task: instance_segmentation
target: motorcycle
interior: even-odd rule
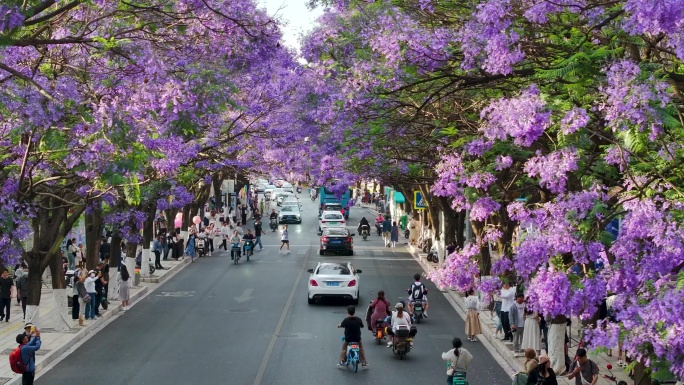
[[[244,246],[244,251],[246,258],[247,262],[248,260],[249,262],[250,256],[253,256],[253,243],[251,242],[246,242]]]
[[[234,243],[232,244],[231,253],[231,259],[235,262],[233,263],[237,265],[241,256],[241,252],[240,243]]]
[[[379,236],[383,235],[382,234],[382,227],[381,223],[377,223],[375,224],[376,228],[378,237]]]
[[[423,318],[423,302],[419,300],[415,300],[413,304],[413,319],[414,317],[416,323],[420,324]]]
[[[273,218],[271,219],[270,220],[270,224],[269,224],[272,231],[273,232],[275,232],[278,226],[277,221],[277,219]]]
[[[382,319],[377,319],[376,322],[375,340],[378,345],[382,344],[384,339],[386,338],[385,329],[388,325],[387,321]]]
[[[153,260],[149,258],[148,263],[150,274],[152,274],[155,272],[156,268]],[[136,268],[140,268],[141,266],[142,253],[139,253],[135,260],[136,262]]]
[[[393,339],[392,348],[392,353],[396,356],[401,360],[410,352],[412,339],[410,337],[410,330],[408,326],[404,325],[399,325],[396,331]]]
[[[360,226],[359,232],[360,232],[364,241],[366,240],[370,233],[370,229],[368,225],[362,225],[364,226]]]
[[[198,238],[195,238],[195,248],[197,252],[197,257],[202,257],[206,256],[206,240],[203,238]]]
[[[437,248],[434,244],[427,255],[426,259],[430,262],[433,262],[438,263],[439,261],[438,253],[437,252]]]
[[[302,191],[302,187],[297,187],[296,191],[299,195]]]

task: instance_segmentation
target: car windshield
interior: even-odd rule
[[[281,212],[293,212],[298,211],[295,208],[295,206],[284,206],[281,210]]]
[[[326,205],[325,208],[327,210],[341,210],[342,208],[342,206],[338,204],[334,205]]]
[[[283,202],[282,205],[285,206],[294,206],[294,207],[298,206],[298,203],[295,201],[286,201],[288,202]]]
[[[342,264],[335,264],[330,263],[326,264],[322,264],[319,268],[317,274],[322,275],[351,275],[351,273],[347,266]]]
[[[348,233],[347,229],[340,228],[340,229],[335,228],[331,228],[326,230],[326,234],[328,235],[337,236],[346,236],[349,234]]]
[[[324,217],[324,219],[329,220],[340,220],[342,219],[342,215],[340,214],[326,214]]]

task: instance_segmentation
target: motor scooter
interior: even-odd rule
[[[296,190],[296,191],[299,195],[302,191],[302,187],[300,186],[298,186]]]
[[[359,231],[361,234],[364,241],[366,240],[370,233],[370,228],[368,225],[364,225],[359,227]]]
[[[410,330],[409,326],[405,325],[399,325],[397,329],[393,338],[392,347],[392,353],[396,356],[401,360],[410,352],[412,339],[410,337]]]
[[[277,230],[278,224],[278,220],[274,218],[273,217],[270,221],[269,225],[273,233],[274,232]]]
[[[377,222],[376,222],[375,226],[377,231],[377,235],[380,236],[382,235],[382,224]]]
[[[416,323],[420,324],[423,318],[424,309],[423,308],[423,302],[420,300],[415,300],[413,303],[413,317]]]

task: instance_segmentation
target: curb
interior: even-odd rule
[[[191,262],[191,258],[187,257],[179,259],[179,263],[176,264],[168,270],[165,274],[158,276],[153,277],[141,278],[141,282],[148,283],[153,283],[158,284],[173,276],[181,270],[188,264]]]
[[[478,339],[483,343],[492,356],[501,358],[500,363],[503,369],[513,377],[514,374],[523,370],[523,364],[516,359],[513,351],[496,337],[487,323],[480,319],[482,327],[483,334],[478,335]],[[467,312],[464,304],[463,297],[460,293],[456,292],[451,289],[446,289],[441,291],[452,305],[462,319],[465,321]],[[428,273],[435,269],[436,265],[427,261],[425,257],[426,254],[422,255],[417,248],[409,244],[407,248],[412,257],[418,262],[426,273]],[[482,341],[483,337],[486,341]]]
[[[76,333],[74,333],[70,344],[65,344],[55,348],[46,355],[42,356],[40,360],[36,362],[36,372],[38,372],[55,360],[59,358],[75,344],[84,339],[90,334],[102,326],[103,324],[121,313],[122,309],[120,303],[103,314],[94,322],[90,322]],[[144,286],[131,295],[130,301],[134,302],[144,295],[149,289],[149,287]],[[9,385],[20,384],[22,379],[21,375],[15,374],[13,378],[4,384]]]
[[[64,344],[55,348],[45,355],[40,357],[36,364],[36,378],[43,375],[42,369],[50,365],[53,361],[68,357],[68,352],[74,345],[87,338],[111,321],[123,311],[122,307],[120,303],[118,305],[111,307],[95,321],[91,322],[74,334],[70,343]],[[163,275],[158,277],[144,278],[150,282],[141,280],[141,282],[152,283],[160,283],[178,273],[190,263],[190,258],[184,258]],[[129,306],[135,305],[137,301],[145,297],[150,292],[156,290],[158,286],[137,286],[135,293],[131,293]],[[22,376],[15,373],[11,380],[7,381],[4,385],[16,385],[21,384]]]

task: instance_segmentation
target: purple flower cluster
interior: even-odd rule
[[[519,146],[528,147],[543,134],[550,125],[550,113],[546,107],[546,103],[541,99],[539,90],[534,84],[521,93],[518,97],[501,99],[493,102],[480,113],[483,124],[481,131],[488,140],[505,140],[509,136],[513,138],[515,144]]]
[[[547,188],[554,193],[560,193],[565,192],[568,173],[577,170],[578,166],[577,162],[578,158],[576,149],[572,147],[567,147],[544,156],[538,152],[536,156],[528,160],[523,170],[531,177],[539,177],[539,182],[542,187]]]
[[[489,216],[496,212],[501,206],[498,202],[494,201],[491,197],[481,197],[476,200],[472,205],[470,209],[470,219],[474,221],[482,221],[486,220]]]
[[[576,107],[567,112],[565,116],[561,119],[561,132],[566,135],[572,134],[581,128],[585,127],[588,123],[590,119],[585,109]]]

